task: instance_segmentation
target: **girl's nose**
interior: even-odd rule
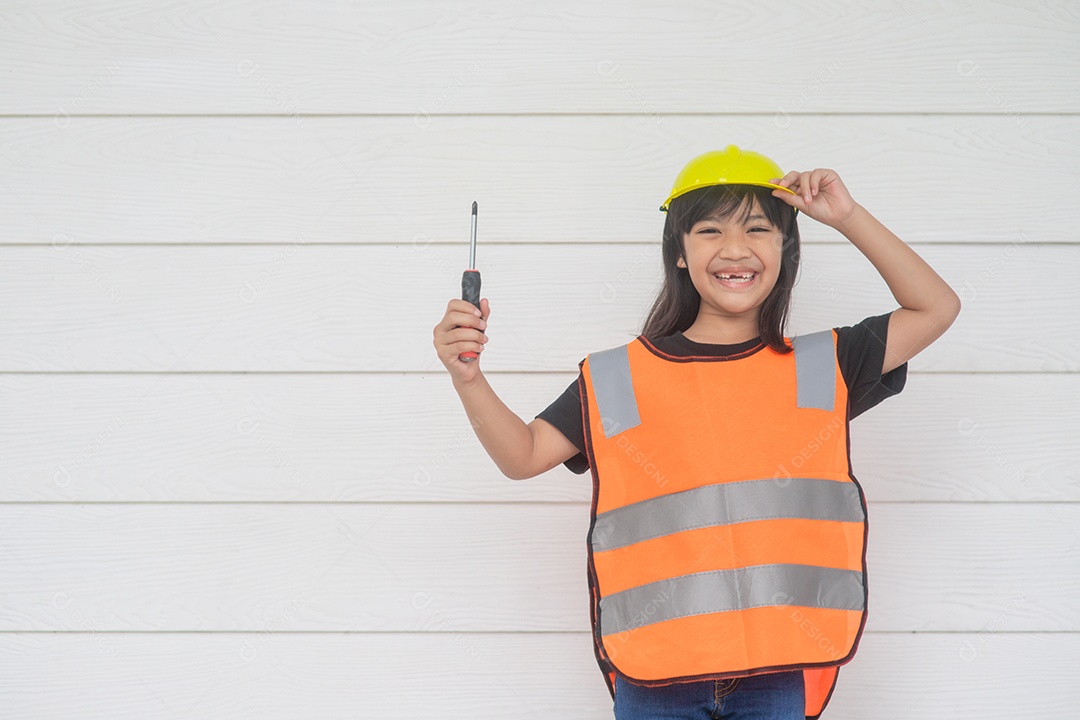
[[[747,257],[750,255],[748,239],[738,233],[732,233],[722,244],[719,253],[721,258],[730,259],[739,259]]]

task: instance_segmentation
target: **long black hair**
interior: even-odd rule
[[[663,285],[646,318],[641,335],[652,340],[686,330],[694,323],[699,311],[701,298],[690,277],[688,268],[679,268],[676,264],[679,257],[685,257],[683,238],[702,219],[715,215],[726,219],[742,207],[742,222],[753,212],[755,197],[770,222],[782,231],[781,266],[775,286],[761,306],[759,317],[759,334],[765,344],[780,353],[790,352],[791,348],[784,340],[785,325],[789,314],[792,290],[800,263],[800,238],[794,208],[772,195],[773,188],[750,185],[716,185],[697,189],[673,199],[669,204],[663,232],[662,257],[664,268]]]

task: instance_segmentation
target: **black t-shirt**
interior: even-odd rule
[[[883,376],[882,371],[890,313],[868,317],[855,325],[834,328],[837,332],[837,355],[840,368],[848,389],[848,405],[849,419],[854,418],[889,397],[898,394],[905,385],[908,365],[907,361]],[[579,377],[550,405],[535,417],[549,422],[563,433],[581,452],[563,463],[567,468],[577,474],[583,474],[590,467],[586,456],[581,401],[577,385],[582,375],[579,370]],[[667,354],[682,357],[707,355],[723,357],[742,353],[762,345],[760,337],[737,344],[703,344],[688,339],[680,331],[670,336],[655,340],[653,344]]]

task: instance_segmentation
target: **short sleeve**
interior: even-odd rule
[[[579,372],[579,379],[574,381],[560,396],[545,409],[534,417],[542,419],[550,423],[566,436],[578,449],[580,453],[562,463],[570,470],[576,474],[582,474],[589,469],[589,463],[585,454],[584,428],[582,422],[582,410],[578,384],[583,375]]]
[[[905,385],[908,366],[906,362],[882,376],[889,321],[892,311],[881,315],[868,317],[855,325],[835,328],[837,335],[837,356],[841,371],[848,388],[849,419],[854,418],[875,406],[887,398],[900,393]]]

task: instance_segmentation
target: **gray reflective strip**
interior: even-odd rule
[[[592,388],[599,410],[601,423],[606,437],[610,438],[641,423],[632,381],[627,344],[614,348],[589,354],[588,358]]]
[[[817,408],[833,411],[835,392],[835,354],[831,329],[804,335],[796,336],[792,340],[795,355],[797,382],[797,406],[801,408]]]
[[[862,611],[864,607],[864,589],[861,571],[793,564],[767,564],[742,568],[696,573],[651,583],[600,598],[600,621],[602,635],[608,635],[671,619],[707,613],[734,611],[763,606],[797,606]]]
[[[610,550],[668,534],[703,527],[774,518],[797,518],[838,521],[863,521],[865,516],[858,490],[854,483],[812,478],[785,478],[779,479],[765,479],[714,484],[668,494],[598,514],[592,531],[592,547],[594,552]]]

